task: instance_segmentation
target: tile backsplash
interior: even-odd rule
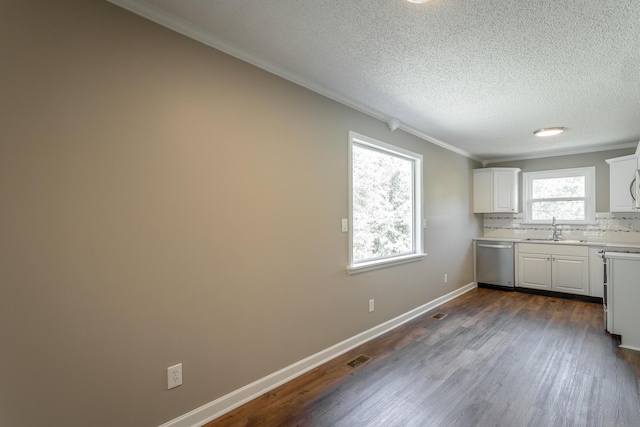
[[[596,223],[588,225],[560,225],[558,230],[562,230],[562,239],[597,241],[617,243],[640,243],[640,213],[596,213]],[[523,214],[493,214],[484,214],[484,237],[509,238],[523,239],[528,238],[550,238],[552,233],[551,225],[523,224]]]

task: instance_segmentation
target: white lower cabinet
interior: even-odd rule
[[[637,254],[614,252],[606,252],[608,276],[607,290],[608,298],[608,316],[607,330],[613,334],[621,335],[621,342],[620,347],[640,351],[640,315],[638,308],[638,301],[640,301],[640,288],[638,280],[640,273],[640,259]]]
[[[589,266],[588,247],[583,246],[538,244],[520,244],[518,259],[518,287],[584,295],[589,295]]]
[[[559,255],[552,256],[552,290],[561,292],[585,295],[589,295],[589,268],[588,257],[578,257]]]
[[[547,290],[551,290],[552,273],[551,264],[551,255],[524,253],[520,252],[518,257],[519,267],[519,286],[529,288]]]

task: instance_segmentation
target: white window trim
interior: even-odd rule
[[[349,213],[349,230],[348,235],[349,243],[349,263],[347,270],[349,274],[353,274],[417,261],[425,257],[424,248],[422,220],[423,188],[422,180],[423,174],[423,156],[417,153],[394,146],[354,132],[350,131],[348,146],[348,191]],[[413,234],[413,244],[414,252],[378,259],[354,263],[353,254],[353,202],[353,184],[352,180],[353,168],[353,144],[366,146],[382,152],[386,152],[395,156],[404,157],[414,162],[414,179]]]
[[[544,179],[568,177],[579,176],[585,176],[585,187],[586,192],[584,198],[564,198],[561,200],[585,200],[585,220],[558,220],[557,224],[577,224],[586,225],[595,223],[595,200],[596,193],[595,188],[596,184],[595,177],[595,167],[584,167],[582,168],[563,169],[546,171],[526,172],[523,173],[523,202],[524,224],[551,224],[552,220],[535,220],[531,219],[532,211],[532,201],[531,197],[532,191],[532,181],[535,179]]]

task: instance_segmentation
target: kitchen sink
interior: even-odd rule
[[[528,242],[538,242],[551,243],[549,242],[556,243],[584,243],[588,242],[585,240],[556,240],[550,239],[532,238],[528,238],[523,240],[523,241]]]

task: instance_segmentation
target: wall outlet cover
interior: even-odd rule
[[[182,377],[182,363],[167,368],[167,384],[168,390],[182,385],[183,380]]]

